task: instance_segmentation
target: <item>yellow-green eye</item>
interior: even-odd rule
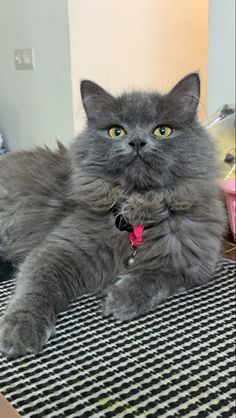
[[[108,131],[109,136],[114,139],[119,138],[125,135],[126,133],[124,129],[120,126],[115,126],[111,128]]]
[[[162,125],[158,127],[154,130],[153,134],[157,137],[169,137],[171,135],[172,131],[172,129],[168,126],[166,126]]]

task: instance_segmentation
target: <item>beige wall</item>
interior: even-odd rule
[[[35,145],[46,144],[53,147],[57,138],[67,143],[73,135],[73,126],[70,69],[67,5],[67,0],[0,0],[0,49],[1,53],[0,66],[0,129],[11,149],[29,148]],[[13,53],[16,48],[31,48],[35,49],[36,68],[32,71],[17,71],[14,67],[14,60]]]
[[[201,115],[205,112],[207,64],[208,14],[208,0],[90,0],[83,1],[73,0],[68,0],[71,64],[71,71],[73,95],[74,126],[77,132],[81,129],[83,113],[81,107],[79,91],[79,83],[81,79],[86,78],[94,80],[113,92],[118,93],[126,89],[134,88],[157,89],[166,90],[179,78],[189,72],[199,70],[202,78],[202,96]]]

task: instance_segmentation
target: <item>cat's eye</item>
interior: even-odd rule
[[[120,126],[113,126],[115,127],[111,127],[108,131],[109,136],[114,139],[119,138],[125,135],[126,133],[124,129]]]
[[[164,137],[162,138],[169,137],[171,135],[172,131],[172,129],[168,126],[161,125],[159,126],[153,131],[153,135],[157,137]]]

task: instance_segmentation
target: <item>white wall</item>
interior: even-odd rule
[[[226,103],[235,103],[235,0],[210,0],[209,5],[209,48],[208,55],[209,59],[208,66],[208,112],[209,116],[215,111]]]
[[[29,148],[35,145],[47,144],[49,146],[54,146],[56,138],[67,143],[73,134],[72,96],[71,92],[69,42],[67,6],[67,0],[0,0],[0,49],[1,53],[0,60],[0,130],[4,135],[11,149]],[[14,67],[13,51],[18,48],[26,48],[33,47],[35,51],[36,68],[32,71],[17,71]]]
[[[81,79],[88,78],[97,82],[114,93],[118,93],[128,88],[137,88],[167,90],[181,77],[189,72],[199,70],[202,80],[202,102],[201,113],[204,114],[204,106],[206,94],[207,60],[208,28],[208,0],[83,0],[68,0],[71,60],[71,73],[73,93],[74,123],[76,132],[81,129],[83,114],[81,108],[79,85]]]

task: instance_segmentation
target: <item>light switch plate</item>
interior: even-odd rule
[[[17,49],[14,51],[14,55],[15,67],[17,70],[33,70],[35,67],[34,48],[26,48],[24,49]]]

